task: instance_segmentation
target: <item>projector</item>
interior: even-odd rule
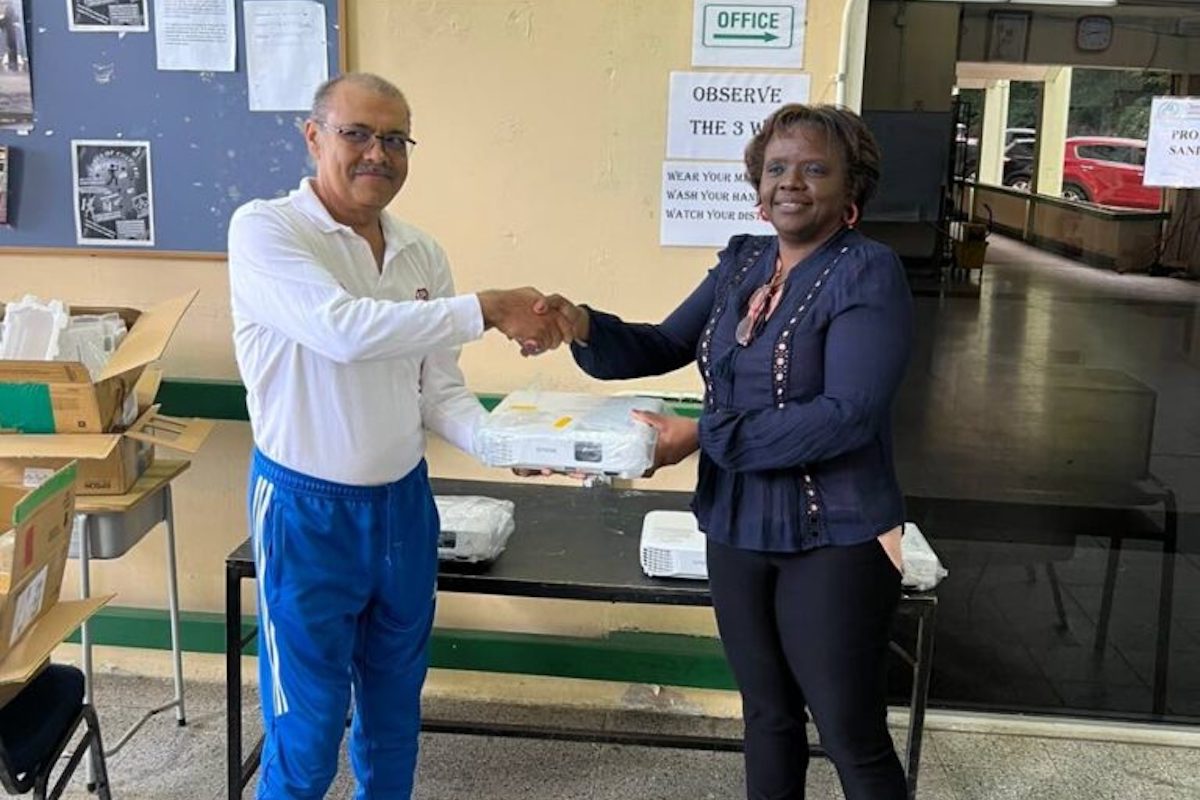
[[[663,413],[666,407],[660,399],[645,397],[613,397],[574,393],[524,390],[510,393],[491,413],[476,433],[476,450],[484,464],[495,467],[525,468],[612,475],[624,478],[641,477],[652,465],[657,435],[655,429],[631,418],[631,410],[642,410]]]
[[[689,512],[657,510],[646,513],[643,524],[639,552],[641,566],[646,575],[653,577],[669,577],[705,580],[708,576],[706,562],[706,537],[698,528],[695,516]]]
[[[440,561],[474,564],[488,564],[500,556],[515,528],[514,501],[481,496],[436,496],[434,498],[440,521],[440,531],[438,541],[438,557]]]

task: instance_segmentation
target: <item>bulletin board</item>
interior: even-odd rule
[[[237,43],[235,72],[161,71],[157,70],[152,6],[149,32],[70,32],[64,0],[24,0],[31,68],[35,126],[28,134],[0,129],[0,144],[9,146],[8,226],[0,226],[0,251],[50,248],[106,254],[177,254],[223,258],[229,219],[235,209],[251,199],[285,195],[311,170],[300,128],[307,111],[250,112],[243,24],[243,0],[235,0]],[[150,143],[154,231],[153,247],[90,246],[77,244],[71,140],[121,140]],[[325,7],[326,39],[329,75],[345,70],[345,0],[319,0]]]

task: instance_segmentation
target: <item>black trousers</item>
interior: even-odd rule
[[[906,781],[886,725],[886,658],[890,625],[900,596],[900,575],[877,540],[854,546],[831,546],[796,554],[773,554],[734,548],[709,541],[707,551],[710,586],[721,640],[743,698],[747,794],[748,800],[804,800],[808,753],[805,707],[811,711],[821,742],[838,772],[846,800],[905,800]]]

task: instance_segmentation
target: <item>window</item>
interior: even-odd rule
[[[1030,140],[1016,140],[1007,149],[1006,156],[1010,158],[1031,160],[1034,155],[1034,142]]]
[[[1108,145],[1080,145],[1077,149],[1078,157],[1092,160],[1110,162],[1122,163],[1118,148]]]
[[[1077,146],[1077,156],[1081,158],[1112,163],[1140,166],[1144,165],[1145,155],[1145,148],[1131,145],[1113,145],[1090,144]]]

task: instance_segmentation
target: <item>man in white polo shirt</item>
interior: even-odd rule
[[[426,428],[468,452],[484,410],[464,385],[456,348],[495,326],[530,353],[554,347],[570,336],[552,316],[533,313],[540,294],[531,288],[455,295],[446,256],[434,239],[383,210],[405,182],[412,145],[410,109],[399,89],[375,75],[349,73],[320,87],[303,134],[318,170],[286,198],[248,203],[234,214],[229,231],[229,264],[236,358],[244,382],[255,444],[249,487],[250,519],[258,572],[260,671],[265,730],[259,798],[322,798],[336,774],[339,747],[353,683],[356,707],[350,744],[359,798],[409,799],[416,759],[420,706],[434,606],[438,521],[424,461]]]

